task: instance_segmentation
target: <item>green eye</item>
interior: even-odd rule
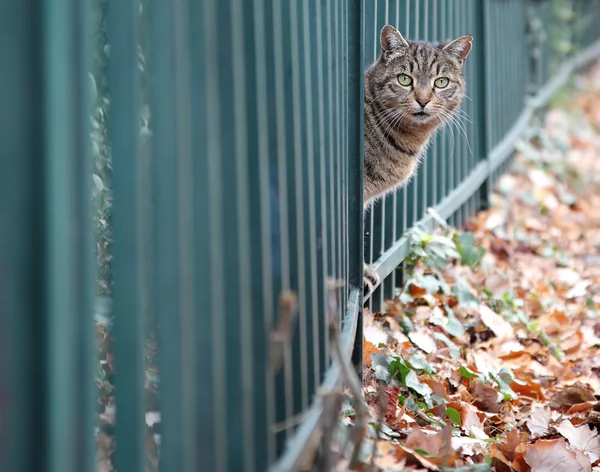
[[[405,86],[409,86],[413,83],[413,79],[409,76],[406,74],[400,74],[398,77],[398,81],[400,85]]]
[[[445,77],[439,77],[441,78],[437,78],[434,82],[435,87],[440,88],[445,88],[449,83],[449,79]]]

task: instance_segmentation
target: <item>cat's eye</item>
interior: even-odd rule
[[[449,83],[449,79],[445,77],[438,77],[434,82],[435,87],[441,89],[447,87],[447,86]]]
[[[398,79],[399,84],[403,86],[409,86],[412,84],[413,80],[411,77],[406,74],[399,74]]]

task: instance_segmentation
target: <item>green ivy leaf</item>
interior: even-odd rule
[[[484,248],[476,245],[473,233],[467,232],[460,235],[455,235],[454,240],[458,253],[460,254],[461,264],[472,268],[478,265],[481,261],[485,252]]]
[[[407,376],[410,372],[412,372],[410,368],[406,365],[404,360],[400,358],[394,358],[391,362],[389,368],[390,375],[397,378],[403,385]]]
[[[409,360],[410,365],[415,369],[421,370],[429,374],[433,374],[433,368],[428,362],[424,356],[421,351],[416,351]]]
[[[465,366],[461,366],[459,373],[461,376],[467,379],[478,378],[480,375],[471,371],[466,367]]]
[[[462,307],[466,309],[474,309],[478,307],[480,302],[471,292],[468,287],[461,283],[454,284],[454,294],[457,300]]]
[[[461,418],[460,412],[459,412],[455,409],[450,407],[446,409],[446,413],[449,419],[457,426],[461,426],[462,423]]]
[[[427,384],[420,382],[417,376],[416,372],[411,370],[406,376],[404,384],[405,383],[406,387],[410,389],[424,397],[430,396],[433,392],[431,388]]]

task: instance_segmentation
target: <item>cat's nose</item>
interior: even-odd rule
[[[419,105],[423,108],[425,108],[427,104],[431,101],[429,98],[421,97],[417,97],[419,98],[415,98],[415,99]]]

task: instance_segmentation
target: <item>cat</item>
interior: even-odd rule
[[[364,74],[364,204],[366,210],[371,203],[405,184],[415,172],[433,134],[444,123],[449,121],[465,96],[464,65],[472,47],[473,36],[466,35],[444,44],[437,44],[420,41],[407,41],[395,27],[387,25],[382,28],[380,36],[381,53],[377,61],[367,68]],[[379,277],[375,270],[364,264],[364,291],[366,296],[379,282]]]

